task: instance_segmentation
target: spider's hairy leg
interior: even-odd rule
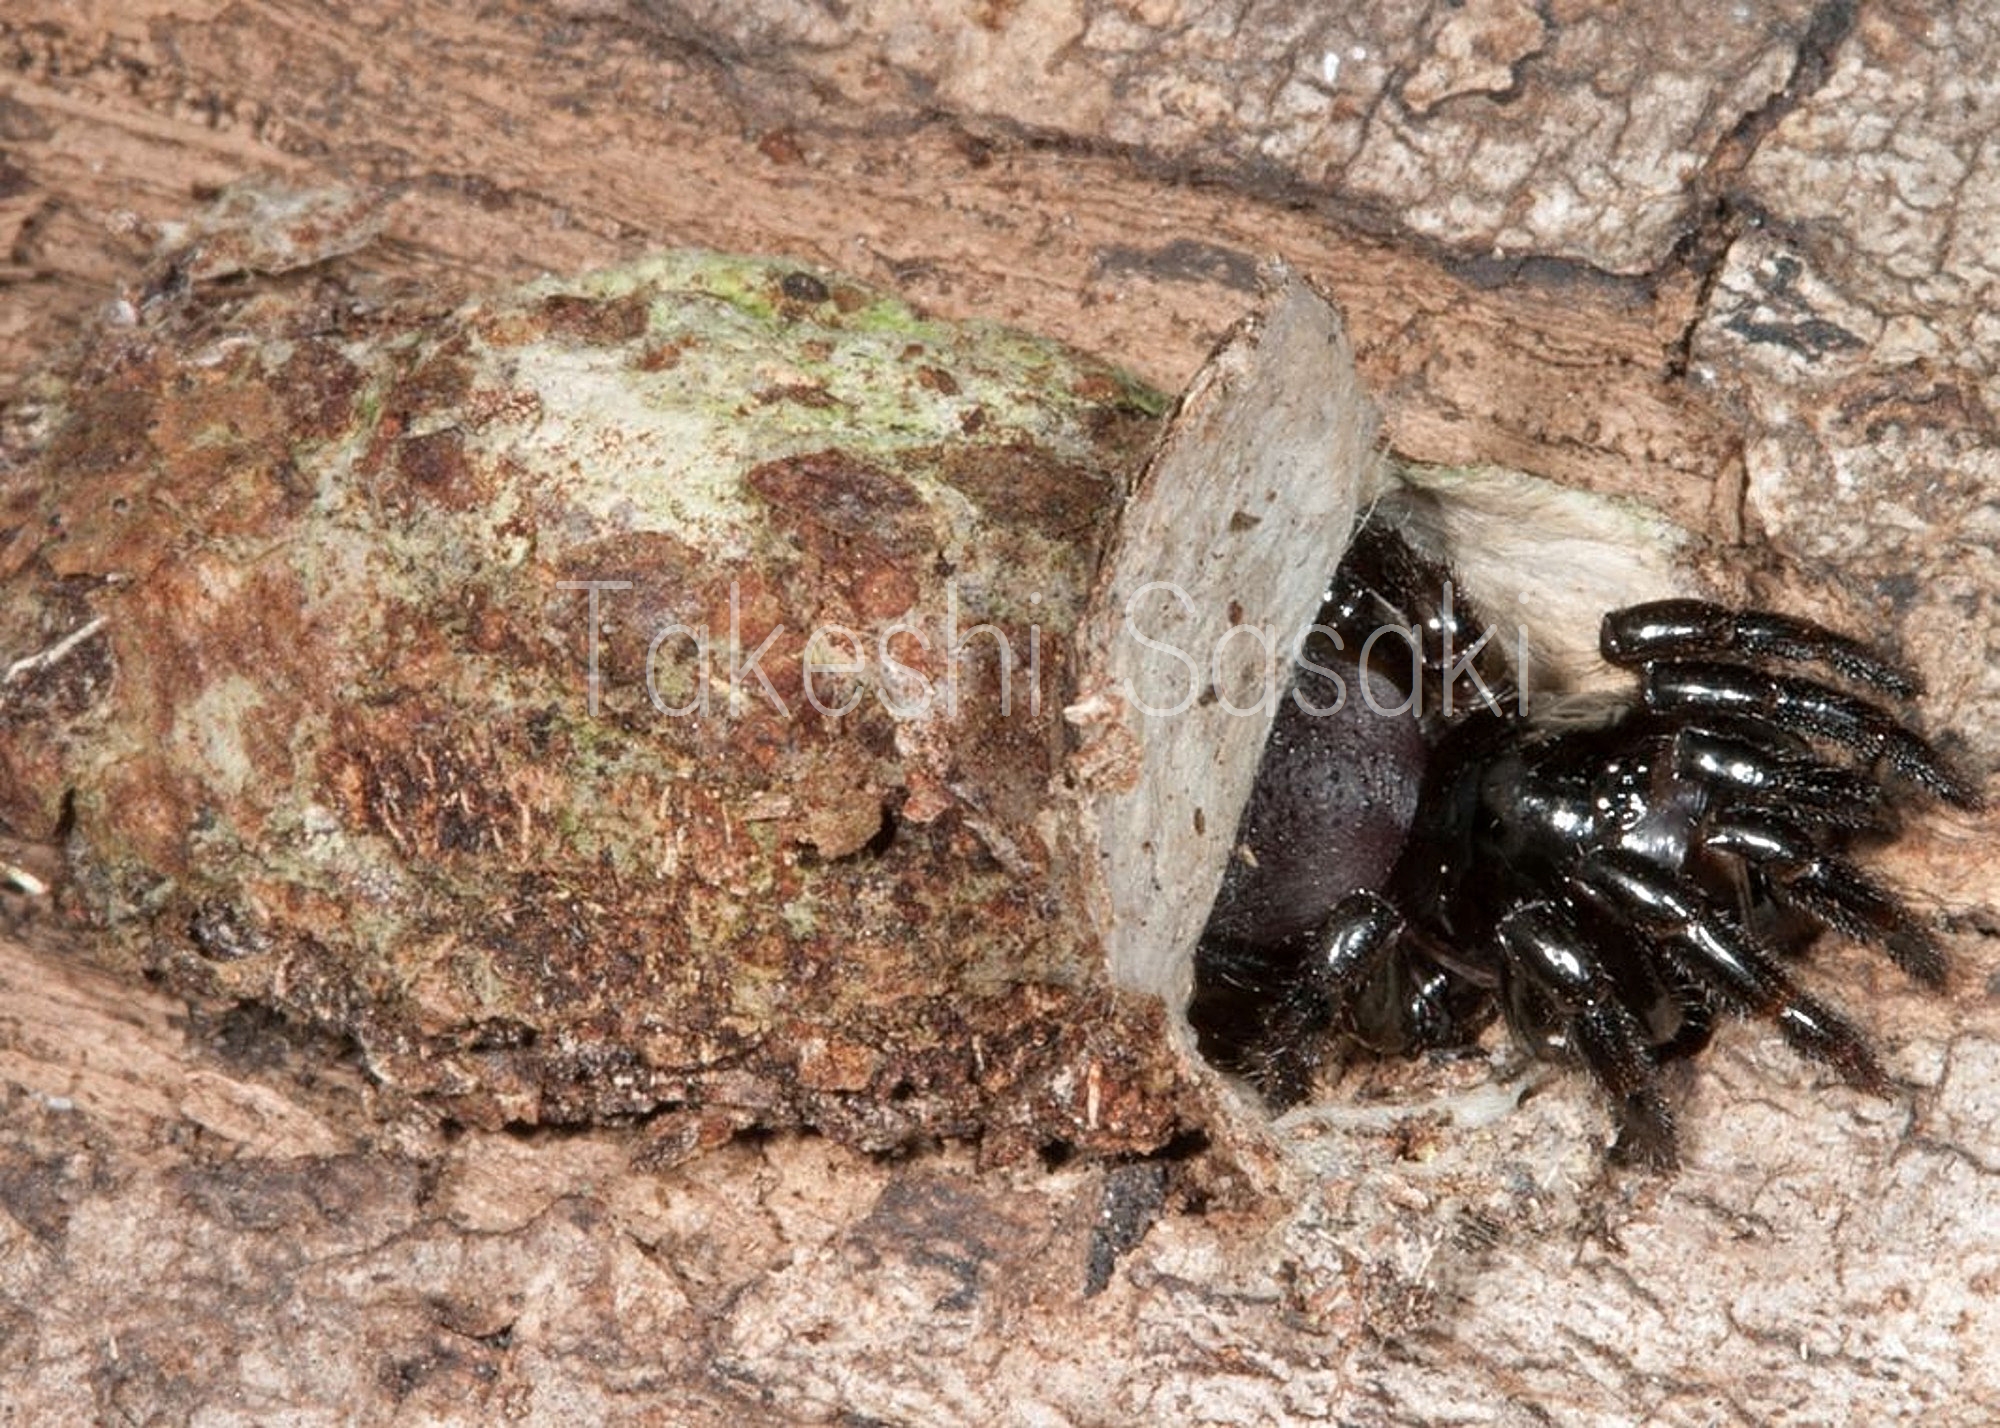
[[[1303,1099],[1331,1037],[1354,1028],[1359,1008],[1371,984],[1381,982],[1404,919],[1387,901],[1372,893],[1358,891],[1341,900],[1312,933],[1303,958],[1286,976],[1242,1060],[1245,1072],[1274,1107],[1288,1107]]]
[[[1980,806],[1979,793],[1946,766],[1936,749],[1888,712],[1869,702],[1808,679],[1789,677],[1722,662],[1690,661],[1648,665],[1643,676],[1642,696],[1647,707],[1655,712],[1712,711],[1721,715],[1764,719],[1784,729],[1830,740],[1851,749],[1863,759],[1885,761],[1898,773],[1922,785],[1947,802],[1968,809]]]
[[[1467,982],[1435,961],[1396,903],[1365,890],[1348,896],[1332,913],[1319,934],[1323,955],[1314,963],[1313,981],[1337,1006],[1340,1032],[1379,1054],[1407,1054],[1467,1045],[1485,1019],[1466,1005]]]
[[[1498,711],[1516,696],[1491,644],[1489,629],[1448,566],[1415,549],[1398,530],[1369,520],[1359,528],[1330,586],[1320,620],[1353,632],[1358,639],[1376,628],[1413,632],[1419,648],[1425,709],[1468,709],[1481,705]]]
[[[1846,936],[1883,947],[1894,962],[1916,981],[1933,988],[1943,985],[1946,965],[1942,952],[1901,900],[1846,860],[1824,851],[1807,829],[1768,810],[1734,809],[1713,816],[1701,839],[1705,848],[1734,855],[1767,873],[1773,893]]]
[[[1360,890],[1341,899],[1317,931],[1312,951],[1301,970],[1301,991],[1336,1007],[1347,1007],[1375,972],[1405,923],[1401,914],[1379,894]]]
[[[1667,599],[1632,606],[1606,613],[1600,631],[1600,650],[1607,661],[1628,668],[1641,668],[1650,662],[1687,659],[1730,652],[1796,663],[1818,663],[1846,678],[1906,699],[1921,690],[1916,678],[1862,642],[1801,619],[1761,610],[1740,610],[1698,599]]]
[[[1572,919],[1550,901],[1517,905],[1499,920],[1495,935],[1509,971],[1509,1015],[1518,1037],[1532,1045],[1546,1039],[1552,1020],[1614,1104],[1620,1128],[1618,1154],[1623,1158],[1670,1170],[1678,1159],[1672,1116],[1657,1085],[1657,1068],[1647,1046],[1647,1032],[1621,1000],[1604,964],[1611,951],[1593,946]]]
[[[1712,783],[1746,800],[1781,803],[1799,820],[1855,831],[1887,832],[1895,827],[1895,815],[1884,790],[1871,778],[1827,763],[1740,725],[1731,729],[1691,724],[1674,734],[1671,757],[1675,777]]]
[[[1370,520],[1359,526],[1329,587],[1329,606],[1358,630],[1386,618],[1393,624],[1414,623],[1426,637],[1435,627],[1448,570],[1417,552],[1397,530]]]
[[[1879,1094],[1887,1091],[1887,1079],[1862,1033],[1835,1012],[1801,990],[1747,934],[1702,905],[1699,893],[1637,859],[1607,852],[1579,869],[1578,880],[1643,930],[1692,975],[1740,1010],[1770,1018],[1793,1049],[1832,1068],[1853,1086]]]
[[[1272,1102],[1285,1105],[1301,1096],[1329,1031],[1329,1020],[1323,1012],[1314,1020],[1311,1005],[1288,998],[1282,990],[1295,973],[1296,947],[1289,943],[1274,947],[1229,938],[1208,938],[1197,949],[1195,988],[1187,1013],[1203,1056],[1220,1068],[1244,1075]]]

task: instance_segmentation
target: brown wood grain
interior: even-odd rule
[[[13,177],[0,201],[0,232],[9,238],[0,371],[19,376],[131,279],[152,226],[182,217],[213,189],[247,175],[276,174],[305,187],[336,182],[372,189],[393,206],[389,227],[368,260],[385,271],[455,288],[602,263],[668,244],[800,255],[898,289],[947,317],[987,317],[1058,336],[1175,390],[1250,303],[1257,264],[1275,254],[1321,280],[1346,311],[1364,377],[1385,408],[1387,441],[1404,456],[1429,463],[1510,465],[1597,490],[1637,495],[1707,534],[1733,535],[1740,459],[1727,423],[1673,375],[1693,292],[1549,270],[1476,285],[1440,259],[1366,238],[1323,209],[1145,171],[1122,155],[1034,145],[1006,134],[973,136],[948,119],[914,125],[855,113],[839,126],[803,133],[734,100],[727,70],[622,23],[556,19],[532,7],[356,4],[337,11],[259,0],[193,20],[185,9],[116,7],[92,25],[51,4],[0,25],[15,61],[0,85]]]

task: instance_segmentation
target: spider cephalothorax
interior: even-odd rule
[[[1966,808],[1978,799],[1925,741],[1870,697],[1908,699],[1916,682],[1867,646],[1800,619],[1682,599],[1628,607],[1606,615],[1599,642],[1604,659],[1637,675],[1640,691],[1579,722],[1536,723],[1442,566],[1415,553],[1392,529],[1370,522],[1359,528],[1300,657],[1295,687],[1279,713],[1197,961],[1192,1020],[1211,1059],[1245,1073],[1277,1104],[1299,1100],[1325,1047],[1343,1038],[1384,1053],[1413,1053],[1468,1044],[1497,1013],[1533,1052],[1580,1059],[1615,1102],[1622,1153],[1662,1166],[1675,1160],[1674,1126],[1656,1079],[1661,1060],[1701,1049],[1717,1008],[1768,1017],[1791,1045],[1860,1087],[1881,1090],[1885,1078],[1861,1033],[1793,982],[1781,963],[1827,929],[1880,946],[1908,975],[1933,986],[1943,978],[1942,954],[1902,901],[1848,860],[1854,845],[1894,829],[1894,788],[1913,785]]]

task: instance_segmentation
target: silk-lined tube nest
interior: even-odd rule
[[[42,380],[0,487],[0,815],[15,835],[63,842],[70,866],[61,898],[115,965],[350,1038],[384,1084],[477,1125],[653,1120],[668,1154],[754,1127],[810,1126],[868,1149],[974,1136],[993,1154],[1151,1151],[1205,1121],[1208,1093],[1181,1023],[1190,966],[1290,655],[1263,636],[1308,622],[1372,473],[1375,429],[1335,313],[1303,282],[1283,272],[1167,419],[1168,402],[1116,369],[1016,331],[930,320],[883,293],[799,264],[688,253],[519,289],[452,308],[365,296],[337,276],[198,286],[102,333],[79,364]]]

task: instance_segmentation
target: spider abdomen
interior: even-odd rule
[[[1340,685],[1330,675],[1305,668],[1280,707],[1237,838],[1208,935],[1263,946],[1279,945],[1313,930],[1341,898],[1354,889],[1382,885],[1405,845],[1431,749],[1412,716],[1377,713],[1401,705],[1406,695],[1384,675],[1349,666]]]

